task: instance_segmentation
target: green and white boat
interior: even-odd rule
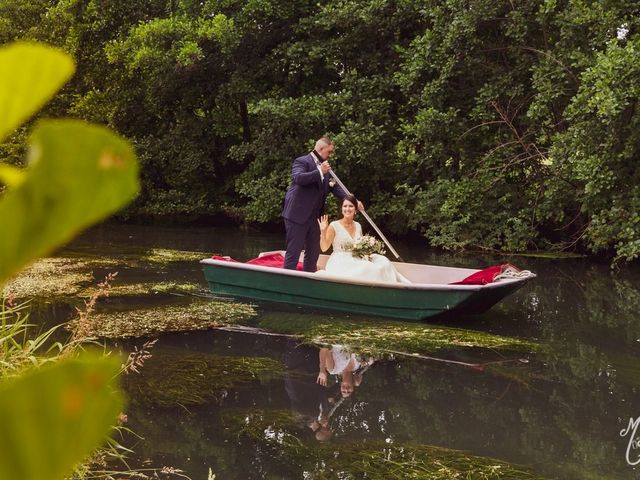
[[[483,285],[452,284],[481,271],[471,269],[396,262],[392,262],[396,269],[413,283],[387,283],[335,276],[237,262],[218,259],[203,259],[201,263],[210,289],[213,295],[291,304],[357,314],[363,314],[413,320],[420,320],[448,312],[478,314],[486,311],[499,301],[519,288],[536,275],[528,272],[515,278],[506,278]],[[321,254],[318,264],[319,270],[323,268],[329,256]],[[284,252],[262,252],[259,258],[267,255],[284,254]]]

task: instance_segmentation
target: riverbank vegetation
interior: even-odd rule
[[[418,233],[431,245],[451,249],[476,248],[501,251],[576,250],[631,260],[640,254],[639,178],[640,10],[637,1],[475,1],[472,6],[451,0],[408,2],[324,0],[320,2],[115,0],[106,5],[96,0],[40,0],[32,2],[9,0],[1,5],[0,40],[35,39],[63,47],[78,61],[78,71],[61,96],[46,109],[46,115],[70,115],[109,125],[133,141],[141,159],[142,194],[128,213],[160,215],[224,214],[242,222],[262,224],[277,222],[293,159],[307,150],[318,135],[330,133],[338,144],[333,165],[344,182],[363,199],[371,215],[391,234]],[[11,163],[20,163],[24,134],[21,130],[0,146],[0,157]]]

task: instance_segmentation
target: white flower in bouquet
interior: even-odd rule
[[[384,245],[374,237],[369,235],[364,235],[354,241],[348,241],[343,244],[343,249],[350,252],[355,257],[368,259],[370,255],[376,253],[381,255],[385,255]]]

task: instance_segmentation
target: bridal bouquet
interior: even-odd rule
[[[384,245],[378,240],[376,238],[369,235],[364,235],[354,241],[348,241],[343,244],[343,249],[346,251],[350,251],[353,257],[368,259],[369,255],[376,253],[381,255],[385,255]]]

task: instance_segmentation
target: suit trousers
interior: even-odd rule
[[[284,268],[295,270],[301,253],[304,248],[305,251],[303,266],[305,272],[315,272],[317,268],[317,263],[320,252],[320,231],[317,217],[312,215],[311,219],[304,224],[301,224],[285,219],[286,237],[286,250]]]

